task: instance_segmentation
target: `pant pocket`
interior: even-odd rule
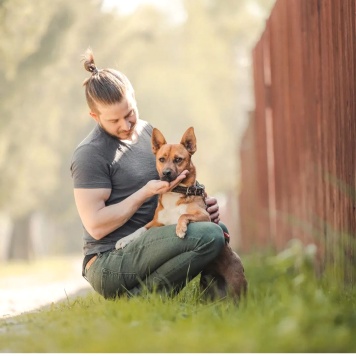
[[[138,283],[135,273],[123,273],[115,271],[105,268],[102,269],[101,288],[101,294],[107,299],[113,299],[125,293],[132,288]]]

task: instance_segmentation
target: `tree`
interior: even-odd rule
[[[63,138],[72,118],[68,117],[68,113],[75,113],[79,106],[67,99],[68,95],[81,79],[71,73],[72,62],[79,63],[78,45],[82,39],[80,29],[86,36],[92,29],[84,20],[78,21],[81,15],[94,19],[100,11],[100,4],[81,0],[74,3],[70,1],[55,1],[39,0],[35,4],[22,0],[2,1],[0,7],[2,32],[1,45],[2,61],[0,71],[0,76],[5,82],[0,110],[1,140],[0,185],[8,189],[1,189],[0,202],[1,210],[9,214],[14,222],[13,236],[10,245],[9,258],[30,258],[30,243],[29,232],[32,213],[37,210],[57,211],[57,207],[55,193],[59,191],[63,155],[70,149]],[[79,35],[73,40],[70,35],[74,28]],[[75,131],[79,128],[75,122],[70,126]]]
[[[115,67],[125,73],[133,83],[142,118],[160,128],[168,140],[178,140],[188,126],[194,126],[198,137],[198,151],[195,158],[201,182],[207,185],[209,194],[232,189],[236,181],[235,162],[235,149],[239,134],[237,120],[245,114],[236,104],[241,69],[238,64],[235,52],[239,45],[246,46],[253,24],[246,15],[247,1],[186,1],[187,21],[176,24],[169,23],[164,13],[153,7],[142,7],[134,14],[125,16],[101,11],[101,1],[77,0],[39,0],[32,2],[25,0],[1,0],[0,7],[0,113],[0,211],[10,216],[14,226],[9,253],[10,258],[30,259],[32,252],[30,233],[33,214],[40,212],[54,227],[46,236],[46,243],[56,246],[57,251],[73,250],[75,245],[79,252],[81,228],[73,199],[72,184],[69,169],[72,152],[94,124],[89,117],[81,84],[88,75],[82,68],[79,58],[88,46],[92,47],[99,67]]]

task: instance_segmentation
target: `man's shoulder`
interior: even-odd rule
[[[73,160],[84,158],[86,159],[97,155],[102,156],[105,152],[104,148],[108,146],[107,137],[103,134],[98,125],[96,125],[92,130],[78,145],[74,151],[73,156]]]
[[[77,147],[77,149],[83,146],[94,146],[99,145],[107,140],[107,135],[104,134],[99,125],[95,125],[95,126],[87,136],[81,141]]]
[[[141,119],[138,119],[137,130],[138,128],[139,133],[142,132],[148,133],[150,135],[152,134],[153,126],[148,122]]]

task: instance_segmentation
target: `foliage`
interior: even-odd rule
[[[62,182],[58,179],[61,161],[65,161],[67,170],[70,152],[87,131],[89,119],[85,115],[87,111],[80,85],[86,75],[81,69],[80,56],[89,45],[93,48],[99,65],[116,67],[126,73],[134,83],[143,117],[173,133],[172,122],[178,125],[180,132],[190,124],[200,126],[200,143],[206,140],[204,135],[215,136],[214,141],[223,146],[225,141],[233,141],[233,137],[229,137],[229,124],[234,120],[231,109],[234,101],[233,85],[234,79],[230,75],[234,68],[233,47],[225,38],[224,32],[217,30],[217,20],[209,14],[207,5],[202,1],[196,1],[193,6],[187,1],[188,20],[184,24],[173,26],[165,21],[164,15],[154,8],[144,8],[131,16],[121,17],[117,14],[100,12],[100,2],[80,0],[76,2],[39,0],[35,3],[22,0],[5,0],[0,3],[0,16],[3,20],[0,25],[0,76],[4,82],[0,106],[1,146],[2,160],[0,164],[2,186],[16,185],[17,189],[2,189],[1,206],[16,212],[20,209],[30,210],[43,203],[43,197],[50,195]],[[214,156],[214,162],[222,153],[218,151],[209,153]],[[7,204],[22,199],[23,203],[20,208],[17,204]],[[16,168],[9,167],[8,161],[15,162]],[[230,28],[230,38],[235,30]],[[209,145],[201,144],[206,150]]]
[[[101,0],[56,0],[50,1],[2,0],[0,4],[0,98],[0,212],[9,215],[17,226],[22,221],[28,221],[35,212],[43,213],[55,226],[48,230],[51,237],[56,230],[56,236],[52,237],[63,248],[66,244],[72,249],[73,235],[80,235],[80,225],[74,204],[71,179],[69,170],[72,152],[93,126],[85,101],[82,82],[88,75],[80,64],[81,55],[89,45],[93,48],[98,67],[115,67],[127,74],[135,88],[141,117],[161,129],[170,141],[178,141],[188,126],[194,126],[198,139],[198,150],[195,161],[199,169],[199,180],[205,184],[210,195],[234,189],[237,182],[236,166],[237,162],[236,151],[246,108],[237,104],[242,93],[251,92],[250,78],[242,79],[239,73],[246,73],[246,68],[239,65],[240,49],[244,49],[242,56],[248,55],[249,46],[257,35],[272,0],[243,0],[237,5],[230,1],[226,2],[197,0],[184,2],[187,15],[186,22],[172,23],[167,20],[165,13],[154,7],[144,6],[131,15],[101,11]],[[259,10],[258,14],[251,12],[251,3]],[[21,231],[22,239],[30,239]]]
[[[227,300],[213,303],[204,301],[198,289],[198,279],[193,280],[180,294],[173,298],[163,297],[156,294],[149,294],[130,299],[125,298],[113,301],[104,300],[97,293],[56,304],[38,313],[31,313],[9,319],[3,319],[0,323],[0,352],[7,352],[356,352],[356,341],[354,337],[356,330],[356,293],[354,289],[340,289],[337,282],[327,276],[322,279],[316,278],[313,269],[313,247],[302,248],[295,240],[288,249],[277,255],[269,254],[257,254],[243,257],[250,289],[247,298],[237,305]]]

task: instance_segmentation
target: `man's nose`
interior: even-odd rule
[[[125,119],[125,130],[130,130],[132,125],[132,123],[128,120],[130,119]]]

